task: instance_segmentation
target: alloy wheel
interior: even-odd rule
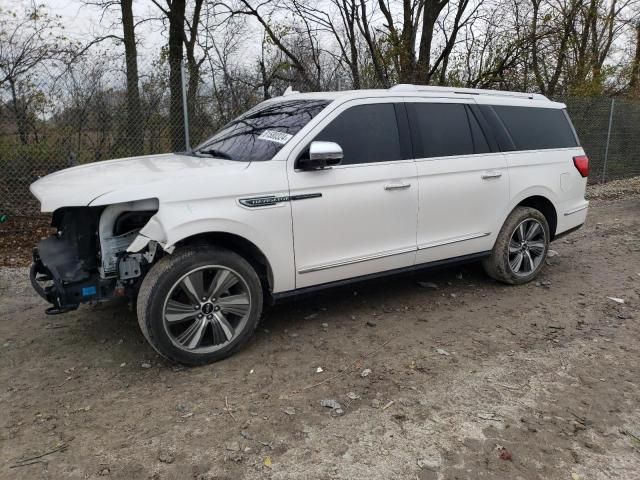
[[[224,266],[212,265],[194,269],[175,282],[165,300],[163,311],[163,323],[168,336],[176,347],[191,353],[211,353],[225,347],[243,331],[251,312],[251,295],[246,281],[236,272]]]
[[[510,268],[513,273],[518,276],[525,277],[530,275],[538,269],[545,255],[547,246],[545,229],[537,219],[530,218],[521,222],[513,232],[509,242],[508,253],[508,259]]]

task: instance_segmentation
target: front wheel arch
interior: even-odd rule
[[[247,260],[256,271],[260,279],[265,294],[269,294],[272,290],[274,285],[273,272],[270,264],[266,256],[258,246],[240,235],[220,231],[216,232],[203,232],[183,239],[175,244],[175,248],[198,246],[217,246],[232,251]]]

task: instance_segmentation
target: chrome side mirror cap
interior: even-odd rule
[[[299,162],[299,167],[304,170],[313,170],[322,169],[340,164],[343,159],[343,151],[339,144],[334,142],[318,141],[313,141],[310,145],[308,158],[301,158]]]

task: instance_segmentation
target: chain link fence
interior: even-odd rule
[[[39,205],[28,190],[29,185],[40,177],[67,167],[114,158],[170,152],[184,149],[188,130],[190,145],[196,145],[212,134],[229,120],[263,99],[264,91],[247,87],[244,91],[228,92],[215,90],[209,95],[199,95],[197,100],[189,101],[187,83],[181,82],[182,99],[172,104],[171,83],[160,81],[142,88],[138,98],[129,98],[125,89],[84,87],[70,92],[63,107],[46,115],[32,115],[6,105],[0,106],[0,216],[31,215],[38,213]],[[637,143],[640,138],[640,102],[619,98],[596,97],[580,98],[553,98],[566,104],[581,141],[591,161],[590,183],[640,175],[640,150]],[[188,112],[188,120],[184,118],[185,106]]]
[[[582,145],[590,160],[590,183],[597,183],[640,175],[640,150],[639,146],[640,132],[640,101],[621,98],[599,97],[566,97],[553,99],[565,103]]]

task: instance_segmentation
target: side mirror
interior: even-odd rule
[[[300,158],[298,168],[305,170],[316,170],[338,165],[342,162],[343,156],[343,151],[339,144],[334,142],[318,141],[314,141],[310,143],[308,158]]]

